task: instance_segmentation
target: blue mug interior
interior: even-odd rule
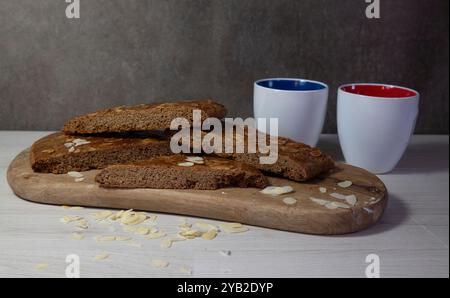
[[[268,80],[264,80],[257,82],[257,85],[267,88],[280,90],[287,91],[310,91],[321,90],[326,88],[326,86],[320,83],[305,80],[283,79],[272,79]]]

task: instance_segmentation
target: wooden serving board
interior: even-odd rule
[[[292,186],[296,192],[276,197],[261,194],[259,189],[251,188],[226,188],[213,191],[201,190],[139,189],[102,189],[93,179],[99,170],[83,172],[86,180],[76,183],[74,178],[65,174],[61,175],[37,173],[32,172],[29,160],[29,150],[25,150],[15,158],[9,167],[7,175],[8,182],[16,195],[30,201],[49,204],[127,209],[180,214],[244,223],[250,225],[303,233],[325,235],[342,234],[354,232],[367,228],[377,222],[382,215],[388,200],[386,187],[377,177],[365,170],[348,165],[338,163],[336,171],[324,177],[303,184],[279,178],[269,178],[273,186]],[[350,209],[329,209],[312,201],[310,197],[335,201],[344,201],[330,197],[333,192],[345,195],[355,194],[358,200],[357,204]],[[337,183],[345,180],[353,181],[353,186],[346,188],[340,188]],[[293,205],[288,205],[283,202],[284,197],[294,197],[298,201]],[[319,187],[326,187],[328,191],[324,194],[319,191]]]

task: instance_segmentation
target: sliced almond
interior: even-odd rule
[[[38,270],[42,270],[48,268],[49,266],[49,264],[45,263],[39,263],[35,265],[34,268]]]
[[[331,193],[330,196],[336,199],[342,200],[346,200],[346,198],[347,196],[342,194],[336,193]]]
[[[83,240],[84,238],[84,236],[82,234],[78,233],[72,233],[71,235],[71,239],[74,240]]]
[[[326,193],[327,192],[327,188],[325,187],[319,187],[319,191],[322,193]]]
[[[283,198],[283,202],[288,205],[292,205],[298,202],[297,201],[295,198],[291,197],[285,197],[287,198]]]
[[[67,148],[70,148],[74,146],[74,143],[70,142],[68,142],[63,145]]]
[[[146,235],[150,233],[150,228],[146,227],[139,227],[135,230],[135,234],[142,235]]]
[[[156,233],[151,233],[144,238],[146,240],[158,239],[166,236],[166,233],[162,232],[154,232]]]
[[[216,238],[217,234],[217,231],[214,229],[212,229],[207,232],[202,234],[202,238],[206,240],[211,240],[215,238]]]
[[[81,178],[85,176],[81,173],[76,171],[70,171],[66,174],[69,175],[70,177],[77,178]]]
[[[157,268],[165,268],[169,266],[169,262],[164,260],[156,259],[152,261],[152,265]]]
[[[82,220],[83,218],[79,216],[63,216],[65,217],[61,218],[61,222],[66,223],[74,222]]]
[[[352,186],[353,182],[352,184],[352,181],[347,180],[345,181],[344,181],[337,183],[338,186],[342,188],[347,188],[351,186]]]
[[[181,162],[176,165],[183,167],[187,167],[194,166],[194,163],[192,162]]]
[[[85,178],[83,177],[79,178],[76,178],[74,181],[78,183],[79,182],[81,182],[85,180]]]
[[[116,239],[116,237],[114,236],[107,235],[105,236],[97,236],[96,239],[98,242],[111,241],[115,241]]]
[[[273,196],[277,196],[293,192],[295,190],[290,186],[277,187],[275,186],[269,186],[264,189],[260,191],[263,194],[271,195]]]
[[[316,198],[312,197],[310,197],[310,200],[317,204],[324,206],[329,203],[330,203],[330,201]]]
[[[127,236],[115,236],[115,240],[118,241],[129,241],[133,239]]]
[[[338,202],[331,202],[326,205],[325,206],[329,209],[334,209],[339,208],[346,209],[350,209],[350,206],[344,203]],[[335,207],[337,208],[334,208]]]
[[[108,258],[109,258],[109,254],[107,253],[102,253],[97,255],[93,258],[96,260],[104,260]]]
[[[102,211],[100,212],[99,212],[91,214],[91,215],[95,220],[100,221],[108,219],[109,217],[113,215],[113,212],[111,211]]]
[[[349,195],[348,197],[347,195],[345,199],[348,204],[352,206],[355,206],[357,202],[358,201],[356,196],[354,195]]]
[[[170,248],[172,245],[172,240],[170,239],[164,239],[163,241],[162,239],[160,246],[163,248]]]
[[[179,269],[179,272],[184,274],[191,275],[192,275],[192,269],[190,268],[185,266],[181,266]]]
[[[203,231],[216,230],[218,230],[218,227],[212,224],[207,223],[203,222],[198,222],[194,224],[195,227]]]

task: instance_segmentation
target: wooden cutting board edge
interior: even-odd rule
[[[388,193],[384,184],[379,178],[365,170],[337,162],[338,171],[329,175],[318,182],[299,183],[279,178],[269,178],[273,185],[292,185],[297,192],[276,198],[261,194],[258,189],[229,188],[212,191],[157,189],[107,189],[99,187],[93,180],[98,170],[84,172],[85,181],[76,183],[69,175],[61,175],[34,173],[29,162],[29,148],[18,155],[11,163],[7,172],[7,180],[14,193],[23,199],[38,203],[120,209],[129,209],[185,215],[222,220],[287,231],[319,235],[336,235],[356,232],[368,228],[380,219],[387,205]],[[337,189],[336,192],[348,194],[350,189],[359,199],[358,205],[350,209],[338,209],[330,210],[307,199],[311,196],[322,198],[318,190],[319,185],[327,187],[331,192],[336,183],[343,180],[351,180],[355,184],[349,189]],[[287,196],[297,197],[298,201],[294,206],[285,205],[280,199]],[[373,204],[365,205],[367,198],[372,196],[378,200]],[[366,198],[365,203],[359,198]]]

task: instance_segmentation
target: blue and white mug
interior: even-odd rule
[[[323,128],[327,107],[329,89],[326,84],[319,82],[310,80],[290,78],[270,78],[256,81],[254,84],[254,118],[278,118],[278,135],[287,137],[292,139],[312,146],[316,146]],[[266,132],[266,127],[258,127],[259,131]]]

